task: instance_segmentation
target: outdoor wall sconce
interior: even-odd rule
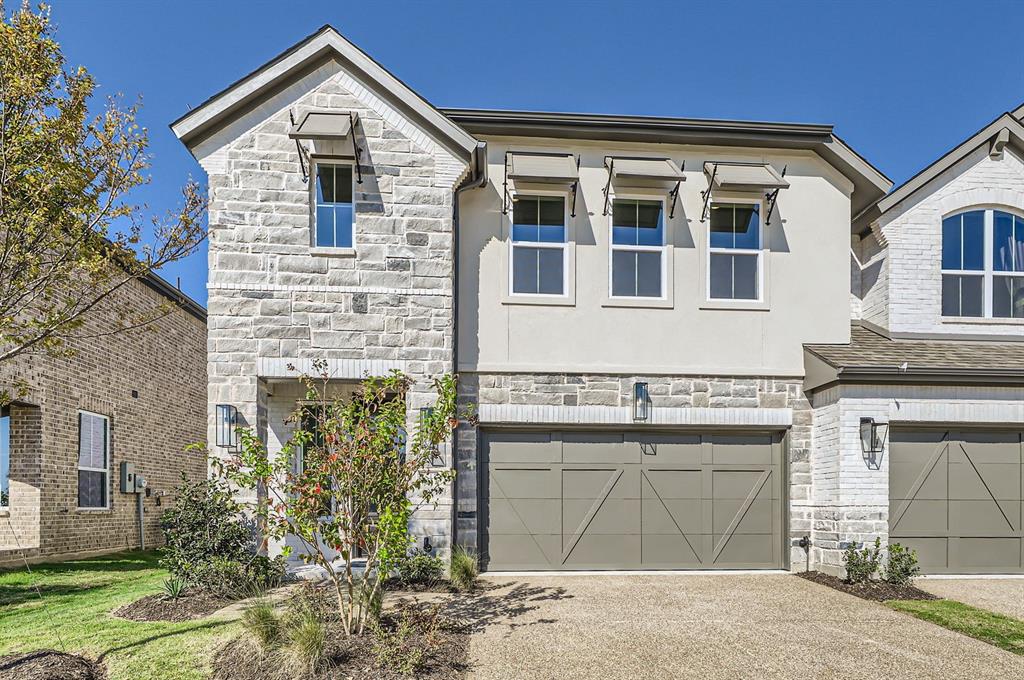
[[[238,412],[237,408],[231,405],[223,404],[216,405],[216,446],[231,449],[237,448],[238,442],[237,428],[238,424]]]
[[[650,416],[650,404],[648,387],[648,383],[644,382],[635,382],[633,389],[633,420],[637,422],[644,422],[648,420]]]
[[[868,468],[875,470],[880,469],[882,456],[889,428],[889,423],[877,423],[873,418],[863,417],[860,421],[860,435],[863,457]]]

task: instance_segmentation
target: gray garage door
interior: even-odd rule
[[[485,434],[484,520],[487,567],[492,570],[541,569],[672,569],[777,568],[782,566],[782,448],[780,435],[705,435],[567,431],[563,432],[491,432]]]
[[[927,573],[1024,573],[1024,534],[1022,530],[1022,481],[1024,477],[1020,432],[894,429],[890,436],[890,535],[892,540],[917,549],[922,568]]]

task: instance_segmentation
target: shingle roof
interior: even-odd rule
[[[913,371],[930,370],[975,371],[1024,371],[1024,342],[1005,342],[946,340],[893,339],[859,325],[853,325],[851,332],[851,343],[842,345],[816,344],[805,345],[805,349],[836,369],[873,369]]]

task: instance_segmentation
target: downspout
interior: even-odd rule
[[[471,155],[469,172],[467,176],[454,191],[452,231],[453,247],[453,276],[452,305],[453,326],[452,347],[452,372],[458,374],[459,305],[458,301],[459,279],[459,221],[460,213],[459,209],[460,195],[465,191],[486,186],[488,180],[487,147],[486,142],[478,142]],[[450,550],[455,547],[458,510],[458,481],[457,476],[454,485],[453,501],[450,520],[451,534]],[[457,431],[452,442],[451,453],[453,470],[456,466]]]

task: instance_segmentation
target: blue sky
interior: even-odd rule
[[[99,95],[143,96],[142,123],[151,130],[152,182],[137,197],[161,213],[176,203],[179,186],[190,175],[205,181],[202,170],[168,129],[170,121],[328,22],[436,105],[825,123],[898,184],[1004,111],[1024,102],[1024,47],[1012,28],[1024,25],[1024,2],[993,0],[962,2],[860,1],[768,2],[467,2],[243,1],[54,0],[51,14],[69,62],[86,66],[100,84]],[[179,276],[184,291],[205,305],[206,250],[162,272],[173,284]]]

